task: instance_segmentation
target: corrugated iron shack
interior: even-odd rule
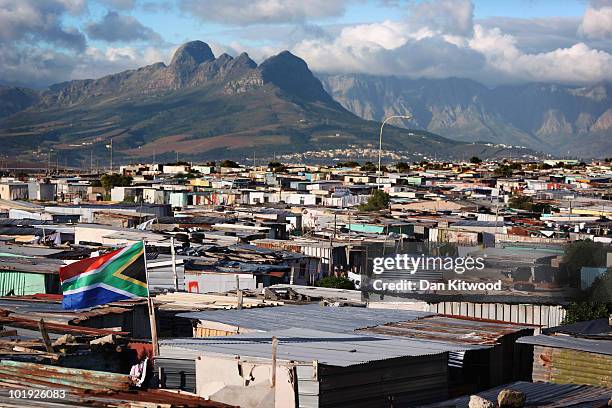
[[[565,335],[539,335],[521,338],[517,342],[533,346],[533,381],[542,381],[563,384],[582,384],[600,386],[612,388],[612,339],[588,339]]]
[[[526,398],[525,407],[552,408],[564,408],[568,407],[583,408],[602,408],[608,406],[608,401],[612,393],[612,389],[606,388],[581,385],[544,383],[542,382],[533,383],[520,381],[478,393],[478,395],[490,401],[495,401],[499,393],[502,389],[510,389],[519,391],[525,394]],[[468,408],[470,395],[434,404],[423,406],[420,408]]]
[[[433,315],[409,321],[390,323],[357,331],[364,333],[429,341],[486,346],[481,348],[457,352],[450,352],[449,357],[449,380],[452,394],[459,395],[522,379],[530,379],[531,367],[531,354],[520,347],[515,347],[516,340],[521,337],[533,334],[534,327],[490,320],[440,315]]]
[[[191,394],[179,393],[156,389],[143,390],[132,388],[127,375],[100,371],[86,370],[39,364],[2,360],[0,364],[0,406],[8,408],[41,407],[57,406],[84,407],[159,407],[163,406],[174,407],[191,407],[230,408],[230,405],[209,401]],[[38,396],[37,398],[14,398],[15,390],[23,391],[26,383],[27,390]]]
[[[280,408],[294,405],[300,407],[326,407],[339,406],[362,407],[386,407],[392,403],[398,406],[412,406],[418,403],[437,400],[447,395],[447,348],[437,343],[327,332],[294,328],[270,333],[251,333],[230,337],[218,337],[164,340],[161,344],[161,358],[183,359],[200,357],[196,366],[196,388],[198,395],[232,404],[248,395],[254,397],[259,394],[258,384],[263,387],[272,370],[258,370],[259,366],[272,367],[272,336],[278,340],[276,367],[277,377],[276,406]],[[221,358],[235,369],[219,370]],[[232,386],[236,382],[234,377],[241,374],[243,378],[241,387]],[[214,378],[209,375],[215,371]]]

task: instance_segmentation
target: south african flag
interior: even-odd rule
[[[144,244],[140,242],[135,244],[103,255],[82,260],[60,268],[60,278],[63,295],[63,309],[82,309],[121,300],[148,296],[145,265]]]

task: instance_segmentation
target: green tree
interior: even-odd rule
[[[276,173],[279,172],[283,172],[287,171],[287,167],[283,164],[277,161],[273,161],[268,163],[268,167],[271,171]]]
[[[479,157],[475,156],[473,156],[472,158],[471,156],[470,163],[477,164],[482,163],[482,161]]]
[[[224,160],[220,163],[220,167],[231,168],[239,168],[240,166],[239,164],[234,161],[230,160]]]
[[[390,199],[390,195],[381,190],[374,190],[368,199],[367,203],[359,205],[359,210],[364,211],[377,211],[388,208],[389,203]]]
[[[398,172],[406,172],[410,170],[410,166],[408,163],[404,162],[397,162],[395,166]]]
[[[321,287],[341,289],[345,289],[354,290],[355,286],[352,281],[345,277],[332,276],[328,276],[318,280],[320,281],[315,282],[315,286]]]
[[[534,202],[532,198],[528,196],[522,195],[515,195],[510,198],[509,205],[511,208],[529,211],[534,212],[539,214],[546,213],[550,213],[554,208],[550,204],[546,203],[538,202]]]
[[[354,161],[347,161],[345,162],[338,162],[335,166],[336,168],[340,168],[347,167],[352,168],[359,167],[360,165],[358,162]]]
[[[494,174],[499,177],[503,177],[506,178],[511,177],[513,173],[513,172],[509,165],[503,164],[499,166],[494,170]]]
[[[576,287],[580,287],[580,275],[582,267],[600,267],[605,266],[607,253],[612,250],[610,246],[605,244],[588,240],[582,240],[578,241],[574,241],[567,245],[565,249],[564,261],[565,261],[571,285]]]
[[[360,170],[363,171],[372,172],[377,170],[377,168],[372,162],[368,161],[363,165],[361,166]]]
[[[597,278],[596,278],[594,282],[589,290],[589,296],[588,296],[591,301],[605,303],[609,305],[612,304],[612,270],[609,269],[607,272]]]
[[[572,324],[577,322],[593,320],[600,318],[608,317],[609,313],[609,308],[605,303],[597,302],[587,302],[583,301],[581,302],[572,302],[567,309],[567,312],[563,324]]]
[[[115,173],[110,174],[104,174],[100,179],[101,186],[102,186],[108,194],[113,187],[120,186],[131,186],[133,178],[130,176],[126,176]]]

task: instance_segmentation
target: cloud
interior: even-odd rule
[[[611,79],[612,55],[605,52],[589,48],[585,43],[578,43],[566,48],[560,48],[552,51],[534,54],[527,54],[518,49],[514,37],[503,33],[498,28],[486,29],[476,24],[474,37],[470,41],[469,46],[483,55],[487,59],[488,71],[492,74],[499,74],[508,81],[539,81],[554,82],[554,81],[579,83],[584,82],[591,82]]]
[[[46,87],[49,83],[65,81],[71,79],[71,74],[76,64],[73,55],[60,51],[30,47],[15,48],[13,47],[0,47],[0,71],[2,74],[1,79],[6,82],[33,87]]]
[[[156,0],[158,1],[146,1],[141,4],[141,8],[144,12],[151,13],[169,12],[173,9],[174,5],[169,1],[162,1]]]
[[[588,38],[605,39],[609,39],[612,35],[612,6],[611,2],[597,2],[587,7],[579,28],[579,33]]]
[[[84,54],[80,56],[77,60],[71,75],[75,79],[79,79],[98,78],[107,75],[152,64],[161,61],[168,61],[171,57],[171,49],[167,48],[161,49],[157,47],[147,47],[143,49],[135,47],[109,47],[105,49],[101,49],[93,47],[89,47]]]
[[[411,6],[410,22],[418,27],[426,27],[429,29],[443,32],[448,34],[465,36],[472,34],[474,6],[470,0],[426,0]]]
[[[114,11],[108,11],[101,21],[88,24],[85,29],[89,37],[99,40],[103,40],[109,42],[127,42],[139,40],[157,42],[161,42],[161,36],[150,28],[143,25],[135,18],[130,16],[122,15]]]
[[[416,33],[411,33],[402,26],[392,22],[386,22],[379,24],[371,24],[343,29],[339,36],[332,41],[320,40],[305,40],[293,47],[292,51],[306,60],[312,69],[325,72],[361,73],[383,75],[407,75],[415,77],[437,77],[456,76],[458,72],[470,71],[477,73],[485,63],[483,56],[469,48],[461,47],[447,41],[442,37],[420,30]]]
[[[22,41],[29,43],[43,42],[61,47],[82,50],[86,47],[86,37],[77,29],[73,27],[65,27],[62,22],[63,15],[67,13],[75,15],[84,12],[86,5],[83,0],[0,0],[0,40],[4,43],[14,43]]]
[[[438,78],[453,76],[469,78],[492,85],[503,83],[533,81],[579,83],[585,83],[612,79],[612,56],[607,50],[596,47],[604,41],[580,41],[576,34],[579,19],[528,20],[524,19],[488,19],[482,24],[474,22],[472,18],[473,7],[465,1],[432,0],[420,3],[410,8],[412,12],[408,19],[369,24],[362,24],[345,27],[336,35],[299,41],[291,47],[292,51],[306,60],[312,69],[324,72],[359,73]]]
[[[285,23],[292,22],[304,22],[308,20],[339,16],[345,13],[345,1],[341,0],[252,0],[248,1],[236,0],[182,0],[179,7],[185,12],[190,13],[202,21],[241,25]]]
[[[108,7],[119,10],[129,10],[133,9],[136,5],[136,0],[98,0],[99,2]]]

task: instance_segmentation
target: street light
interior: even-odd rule
[[[410,115],[395,115],[385,118],[381,125],[380,131],[379,142],[378,164],[378,170],[379,176],[381,173],[381,165],[382,145],[382,140],[383,128],[387,121],[388,121],[395,118],[407,119],[411,119],[413,117]]]

